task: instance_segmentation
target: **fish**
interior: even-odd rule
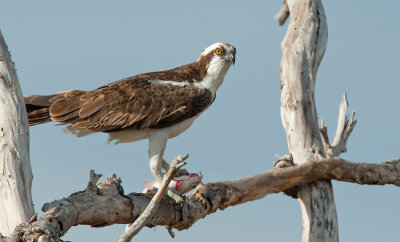
[[[169,189],[180,194],[184,194],[192,190],[198,186],[201,182],[203,177],[201,173],[201,171],[198,175],[197,173],[192,173],[176,177],[173,178],[169,184]],[[147,193],[147,192],[157,188],[156,186],[155,188],[156,182],[156,181],[152,180],[154,181],[144,181],[144,184],[146,188],[141,192],[143,193]]]

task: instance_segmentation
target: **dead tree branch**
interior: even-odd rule
[[[355,111],[351,112],[350,119],[347,114],[348,103],[346,94],[344,94],[342,98],[342,102],[340,106],[338,119],[338,123],[336,132],[334,140],[332,144],[332,157],[336,157],[340,155],[342,153],[347,151],[346,145],[348,137],[349,137],[353,129],[357,122],[354,118],[355,114]]]
[[[165,226],[179,230],[188,229],[198,220],[221,209],[262,198],[271,193],[278,193],[303,183],[321,180],[330,179],[361,184],[377,185],[393,184],[400,187],[400,159],[393,160],[379,164],[356,163],[337,158],[332,158],[319,161],[311,161],[285,168],[276,168],[264,173],[237,180],[204,184],[197,187],[196,191],[181,204],[176,204],[172,199],[166,198],[161,200],[153,215],[144,225],[149,227],[160,226]],[[97,185],[95,190],[86,189],[85,191],[75,193],[68,197],[44,205],[42,209],[45,214],[37,221],[18,225],[9,241],[31,241],[39,239],[46,241],[53,239],[57,242],[72,226],[81,225],[90,225],[94,227],[100,227],[115,224],[126,224],[135,222],[149,204],[152,198],[149,194],[133,193],[124,196],[120,179],[114,175],[103,183]]]
[[[357,122],[354,118],[355,114],[355,111],[353,111],[350,117],[347,114],[348,103],[346,94],[343,94],[342,101],[339,110],[338,121],[337,128],[334,140],[332,144],[330,144],[327,131],[327,129],[322,118],[321,121],[320,131],[323,138],[324,142],[325,153],[327,157],[338,157],[342,153],[347,151],[346,145],[349,137],[351,133]]]
[[[278,20],[280,25],[283,25],[286,21],[290,14],[288,6],[286,0],[284,0],[281,8],[278,13],[274,16],[274,19]]]
[[[5,41],[0,31],[0,158],[0,232],[4,235],[10,235],[16,226],[22,222],[26,222],[34,215],[34,211],[31,193],[32,177],[32,173],[29,155],[29,139],[28,122],[23,97],[14,65]]]
[[[281,43],[282,57],[280,66],[281,74],[281,113],[282,123],[286,133],[289,151],[295,164],[299,164],[313,160],[323,160],[326,156],[318,125],[318,118],[314,95],[317,72],[327,46],[328,32],[326,18],[321,0],[285,0],[290,13],[290,19],[285,36]],[[299,201],[302,216],[303,242],[322,241],[336,242],[339,240],[338,233],[338,226],[335,202],[331,182],[327,180],[304,184],[298,187],[295,193]]]

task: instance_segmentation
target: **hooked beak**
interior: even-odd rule
[[[233,47],[234,51],[233,49],[233,53],[227,56],[226,59],[232,61],[233,66],[235,63],[236,49],[237,48]]]
[[[233,66],[235,64],[236,48],[232,46],[233,48],[233,50],[231,54],[224,55],[226,56],[222,58],[226,59],[224,60],[232,61]]]
[[[233,59],[232,61],[234,66],[235,63],[236,49],[234,46]]]
[[[235,63],[235,53],[233,54],[228,55],[223,59],[229,60],[227,61],[232,61],[233,66]]]

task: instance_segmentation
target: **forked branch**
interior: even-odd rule
[[[342,153],[346,152],[347,148],[346,147],[347,141],[351,133],[357,122],[358,121],[354,119],[355,113],[354,109],[349,118],[347,114],[348,103],[346,93],[342,97],[342,101],[339,109],[338,122],[335,136],[334,141],[330,144],[327,131],[327,129],[322,118],[321,122],[320,131],[324,141],[324,145],[325,151],[327,157],[338,157]]]

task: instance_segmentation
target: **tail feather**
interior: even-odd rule
[[[43,96],[39,95],[35,95],[27,97],[24,98],[26,108],[28,117],[29,125],[30,126],[31,126],[48,122],[52,121],[50,117],[49,110],[49,108],[51,104],[50,99],[51,99],[57,95],[55,94],[53,95]]]

